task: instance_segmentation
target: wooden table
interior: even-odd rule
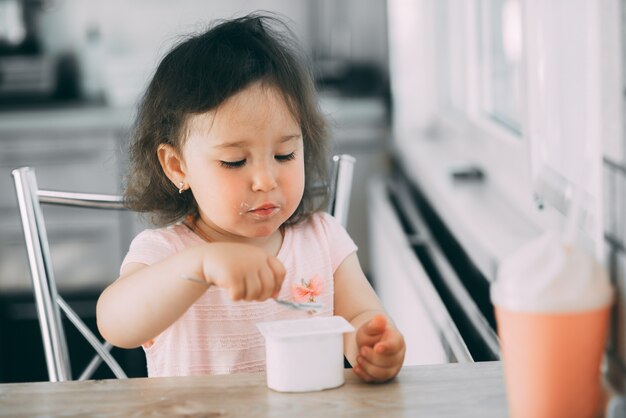
[[[75,417],[142,417],[291,417],[360,417],[426,417],[501,418],[507,416],[506,397],[500,362],[405,367],[394,381],[384,384],[364,384],[350,370],[346,370],[346,384],[339,388],[319,392],[299,393],[280,393],[267,388],[264,373],[202,377],[144,378],[57,383],[39,382],[0,385],[0,417],[50,417],[54,416]]]

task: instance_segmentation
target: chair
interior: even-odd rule
[[[12,170],[26,246],[37,311],[43,343],[48,375],[51,382],[72,380],[70,361],[65,333],[61,320],[61,310],[97,353],[80,376],[79,380],[88,380],[104,361],[118,379],[128,377],[110,353],[112,346],[109,342],[101,342],[58,293],[52,263],[45,223],[41,207],[44,204],[113,210],[126,210],[121,196],[101,194],[78,193],[44,190],[38,188],[35,170],[27,166]],[[333,155],[330,180],[330,198],[328,212],[334,215],[345,228],[347,222],[355,157],[344,155]]]
[[[341,154],[332,156],[332,165],[330,181],[330,199],[327,212],[333,215],[340,223],[346,229],[349,210],[354,167],[356,160],[353,156],[346,154]]]

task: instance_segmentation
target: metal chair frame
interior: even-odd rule
[[[40,204],[103,209],[108,210],[126,210],[122,197],[117,195],[65,192],[39,189],[34,168],[22,167],[12,171],[23,229],[40,328],[43,342],[49,381],[55,382],[72,380],[70,361],[65,334],[61,319],[61,310],[97,353],[80,376],[79,380],[89,379],[98,368],[103,360],[118,379],[127,377],[110,352],[112,345],[107,342],[102,342],[91,331],[75,312],[58,293],[53,269],[45,223]],[[355,158],[346,154],[333,156],[330,180],[330,199],[327,211],[335,216],[344,227],[347,223]]]

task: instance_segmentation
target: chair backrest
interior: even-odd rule
[[[61,310],[97,353],[80,376],[79,380],[89,379],[100,365],[102,361],[106,363],[117,378],[127,378],[125,373],[110,352],[111,344],[101,341],[88,327],[58,293],[53,268],[44,218],[40,204],[45,204],[114,210],[125,210],[122,197],[115,195],[65,192],[39,189],[34,168],[26,167],[12,170],[25,240],[39,323],[42,337],[49,380],[54,382],[72,380],[70,362],[64,328],[62,324]],[[330,182],[330,196],[328,212],[334,215],[345,228],[347,222],[355,159],[351,155],[334,155],[332,159]]]
[[[356,160],[353,156],[346,154],[332,156],[332,166],[330,182],[330,198],[329,205],[327,209],[328,213],[332,214],[339,221],[342,226],[347,227],[347,223],[353,179],[354,165]]]

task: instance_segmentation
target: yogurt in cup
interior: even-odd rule
[[[294,320],[285,320],[265,322],[256,325],[265,339],[266,345],[266,352],[267,384],[269,388],[282,392],[297,392],[318,391],[340,386],[344,383],[343,342],[343,333],[354,331],[354,327],[342,317],[338,316],[318,317]]]

